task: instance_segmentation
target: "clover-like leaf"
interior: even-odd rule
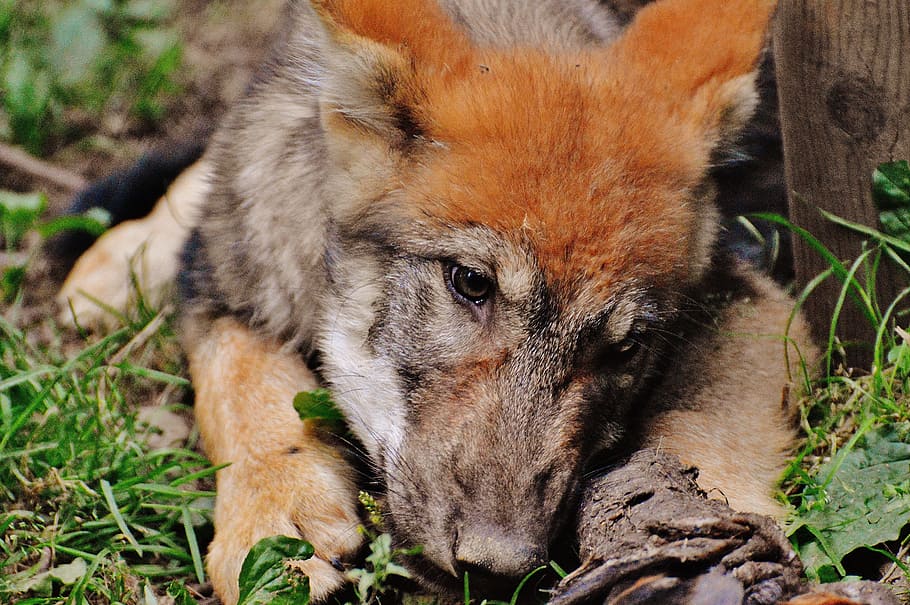
[[[259,541],[249,552],[242,565],[239,580],[240,591],[238,605],[256,605],[269,603],[281,605],[306,605],[309,601],[309,581],[304,575],[289,568],[287,563],[292,560],[302,560],[310,558],[314,551],[312,546],[306,541],[285,536],[274,536]]]

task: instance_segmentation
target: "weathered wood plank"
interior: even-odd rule
[[[781,0],[777,18],[774,41],[791,221],[809,230],[845,262],[859,256],[863,238],[820,217],[817,206],[847,219],[876,227],[879,219],[871,197],[871,171],[881,162],[910,158],[910,3],[906,0]],[[840,285],[832,278],[809,300],[806,311],[817,336],[825,337]],[[802,287],[826,267],[823,260],[802,241],[794,241],[797,284]],[[871,342],[872,332],[859,310],[848,304],[840,321],[838,333],[845,341]],[[880,300],[887,304],[907,282],[907,276],[889,266],[879,274]],[[868,360],[868,346],[849,359],[853,362]]]

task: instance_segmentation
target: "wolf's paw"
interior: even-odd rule
[[[207,170],[206,162],[200,161],[180,175],[148,216],[141,219],[126,221],[111,229],[99,238],[76,262],[57,295],[61,323],[95,329],[113,326],[118,322],[116,314],[125,312],[138,291],[153,306],[159,305],[166,290],[174,281],[179,267],[179,254],[195,221],[195,216],[208,191]]]
[[[111,327],[117,323],[117,313],[125,313],[136,294],[136,288],[152,306],[159,304],[166,286],[173,282],[177,271],[179,250],[187,234],[185,229],[175,224],[171,230],[162,229],[161,220],[155,217],[124,222],[108,231],[87,251],[80,257],[67,277],[56,298],[60,309],[59,321],[64,324],[74,324],[93,329]]]
[[[342,561],[349,559],[359,551],[363,539],[357,528],[360,523],[357,510],[356,490],[344,474],[336,474],[332,465],[324,465],[311,459],[312,452],[304,442],[299,451],[280,454],[281,460],[273,461],[259,460],[237,463],[219,472],[216,511],[216,535],[211,545],[207,559],[207,568],[216,592],[227,605],[236,604],[238,597],[238,579],[243,561],[250,549],[261,539],[276,535],[283,535],[304,539],[313,545],[315,554],[312,558],[295,564],[309,579],[312,600],[320,601],[344,584]]]

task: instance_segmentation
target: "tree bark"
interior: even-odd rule
[[[871,173],[879,163],[910,158],[910,3],[906,0],[781,0],[777,17],[774,42],[791,222],[810,231],[847,265],[861,253],[864,237],[824,219],[816,209],[820,207],[841,217],[878,228],[878,214],[871,197]],[[836,330],[843,341],[863,344],[847,357],[852,364],[869,361],[874,333],[857,305],[846,303]],[[806,313],[817,337],[824,342],[841,284],[832,277],[807,301]],[[799,237],[794,237],[797,285],[801,288],[827,267],[826,262]],[[878,274],[879,303],[886,306],[907,283],[907,275],[887,263]]]

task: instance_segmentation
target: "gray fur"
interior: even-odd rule
[[[519,234],[502,234],[478,225],[449,225],[407,216],[396,210],[396,192],[369,176],[392,170],[389,110],[370,95],[375,57],[346,54],[330,37],[308,2],[293,2],[277,52],[222,127],[208,156],[215,167],[212,193],[199,226],[199,243],[212,285],[187,302],[188,315],[230,313],[246,319],[253,328],[283,338],[291,348],[322,353],[322,374],[386,483],[390,524],[399,542],[424,546],[424,557],[416,563],[429,583],[450,587],[455,573],[473,569],[510,576],[545,559],[567,513],[583,473],[599,454],[636,437],[626,429],[632,417],[645,411],[660,386],[655,378],[671,357],[682,359],[678,310],[692,291],[666,292],[632,282],[603,302],[581,284],[548,284],[528,241]],[[444,9],[478,42],[563,49],[607,44],[617,31],[614,19],[595,2],[586,0],[443,0]],[[496,276],[497,298],[483,307],[459,302],[446,281],[446,268],[455,261]],[[336,112],[359,127],[364,140],[353,160],[325,136],[326,112]],[[709,256],[715,218],[709,208],[705,213],[704,258]],[[628,339],[642,342],[627,358],[617,347]],[[498,536],[490,545],[479,537]]]

